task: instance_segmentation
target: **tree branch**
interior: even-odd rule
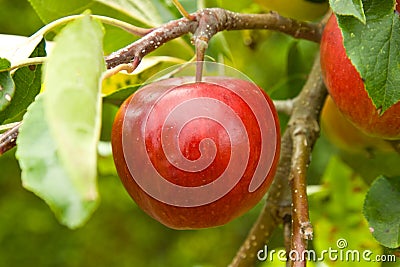
[[[190,14],[189,18],[184,17],[180,19],[168,22],[155,29],[135,42],[111,54],[105,58],[108,68],[113,68],[121,64],[127,64],[135,60],[140,62],[143,57],[169,41],[189,33],[193,33],[193,44],[202,41],[208,42],[212,36],[221,31],[228,30],[259,29],[265,29],[279,31],[297,38],[301,38],[315,42],[319,42],[322,34],[322,24],[302,22],[280,16],[277,12],[272,12],[265,14],[244,14],[232,12],[221,8],[207,8]]]
[[[296,261],[292,261],[291,266],[306,266],[306,259],[303,259],[304,252],[307,248],[307,241],[312,239],[313,235],[313,229],[309,218],[307,194],[307,176],[306,176],[311,156],[312,149],[319,135],[320,130],[319,125],[319,115],[326,97],[327,93],[325,86],[322,79],[319,61],[319,55],[315,60],[313,68],[307,81],[294,106],[293,114],[288,124],[288,130],[291,136],[293,146],[292,163],[289,180],[291,188],[293,202],[292,215],[292,236],[291,249],[297,251],[297,255],[300,255],[300,259]]]
[[[312,149],[319,134],[318,118],[327,92],[322,80],[318,56],[315,60],[313,68],[305,85],[299,95],[293,102],[293,106],[292,115],[287,128],[282,138],[281,147],[281,156],[276,175],[273,183],[268,193],[266,204],[242,245],[231,263],[230,267],[242,267],[253,266],[257,259],[257,254],[268,242],[275,228],[280,224],[290,225],[287,219],[292,215],[292,226],[291,249],[297,251],[301,256],[307,245],[307,240],[312,238],[312,228],[309,220],[308,211],[308,205],[306,191],[306,173]],[[291,266],[305,266],[305,262],[292,262]]]
[[[135,42],[105,57],[106,64],[108,69],[119,67],[115,70],[126,70],[132,72],[140,63],[143,57],[169,41],[189,33],[193,33],[193,42],[196,46],[197,60],[204,58],[204,53],[207,47],[208,42],[217,32],[227,30],[260,29],[265,29],[279,31],[297,38],[301,38],[315,42],[319,42],[322,34],[322,24],[302,22],[280,16],[277,12],[272,12],[265,14],[243,14],[233,12],[219,8],[206,8],[183,18],[168,22],[155,29],[144,29],[118,22],[113,19],[100,16],[93,16],[109,24],[116,25],[142,37]],[[8,133],[1,135],[0,143],[1,151],[0,155],[15,146],[15,139],[18,134],[18,130],[14,133],[12,133],[13,139],[6,138]],[[45,26],[31,38],[40,36],[53,29],[56,25],[60,25],[75,19],[80,15],[63,18]],[[283,103],[282,111],[286,113],[291,113],[290,102]],[[201,77],[201,66],[200,64],[196,76],[199,81]]]

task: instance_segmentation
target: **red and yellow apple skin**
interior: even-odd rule
[[[400,13],[400,0],[396,0],[396,11]]]
[[[322,131],[329,141],[335,146],[341,150],[351,153],[358,154],[370,155],[376,152],[393,152],[392,146],[386,141],[382,139],[373,137],[366,135],[357,128],[344,117],[338,109],[330,96],[328,95],[321,113],[321,125]]]
[[[280,144],[280,132],[277,114],[270,98],[259,88],[250,82],[238,79],[223,77],[205,77],[202,82],[193,82],[193,77],[166,79],[143,87],[124,102],[115,118],[112,134],[112,145],[115,164],[119,175],[127,191],[141,209],[158,221],[173,229],[193,229],[211,227],[222,225],[245,213],[259,202],[265,194],[273,179],[279,158]],[[212,195],[220,189],[195,192],[181,200],[179,191],[170,190],[157,175],[171,183],[184,187],[198,189],[218,182],[224,174],[229,172],[233,173],[232,177],[228,176],[227,184],[233,183],[232,189],[212,201],[201,202],[200,199]],[[250,190],[254,181],[254,174],[263,163],[266,168],[257,187]],[[196,170],[187,171],[198,161],[198,165],[205,165],[200,161],[212,154],[216,156],[204,167],[193,166]],[[206,116],[194,116],[193,120],[187,118],[191,113],[202,112],[203,108]],[[200,103],[193,102],[186,111],[180,110],[187,103],[198,100]],[[234,121],[226,108],[233,110],[237,117]],[[180,165],[172,161],[180,157],[184,157]],[[162,199],[163,194],[173,198],[166,201]],[[139,162],[148,157],[148,162],[144,164]],[[144,145],[135,142],[142,138]],[[239,174],[238,181],[234,183],[235,176]],[[131,166],[138,163],[137,170]],[[152,184],[150,188],[146,189],[147,183]],[[175,133],[173,128],[181,128]],[[174,122],[181,126],[175,127]],[[155,169],[158,174],[152,174]],[[182,123],[182,116],[186,122]]]
[[[383,115],[379,115],[378,111],[373,104],[365,89],[364,82],[346,54],[341,31],[338,26],[335,14],[329,18],[323,33],[320,50],[322,74],[329,93],[341,113],[358,128],[366,134],[375,137],[385,139],[400,139],[400,101],[388,109]]]

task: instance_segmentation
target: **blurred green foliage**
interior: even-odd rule
[[[57,266],[72,267],[144,266],[149,267],[199,267],[226,266],[233,257],[262,208],[262,202],[247,214],[222,227],[192,231],[179,231],[168,229],[146,215],[138,208],[125,191],[116,174],[109,149],[109,143],[103,142],[100,151],[98,168],[99,172],[98,184],[101,201],[98,209],[86,225],[77,230],[70,230],[58,223],[48,206],[38,197],[22,188],[18,163],[13,150],[0,157],[0,267],[19,267],[26,266],[49,267]],[[316,248],[321,249],[336,245],[336,237],[345,236],[352,247],[367,239],[366,246],[376,249],[376,243],[365,229],[365,222],[361,222],[361,207],[366,188],[357,172],[367,164],[369,159],[358,158],[353,155],[346,155],[344,162],[337,158],[339,151],[328,142],[323,134],[315,146],[309,171],[309,183],[313,185],[323,184],[311,198],[312,219],[316,222]],[[296,40],[282,34],[265,31],[222,32],[213,38],[207,53],[210,57],[241,70],[263,88],[275,99],[284,99],[296,96],[304,83],[318,49],[317,45],[309,42]],[[30,35],[43,25],[26,0],[0,0],[0,33]],[[186,60],[191,58],[193,52],[187,37],[182,41],[176,41],[164,46],[153,54],[179,57]],[[220,6],[234,11],[258,12],[260,8],[251,1],[208,0],[198,2],[198,6]],[[106,27],[105,51],[110,52],[124,44],[131,42],[134,38],[125,34],[119,35],[120,31]],[[117,107],[111,104],[104,104],[103,111],[102,141],[109,141],[111,126]],[[282,234],[279,228],[269,245],[269,249],[283,247]],[[358,197],[350,199],[354,183],[349,181],[357,176]],[[192,12],[198,8],[189,0],[184,0],[183,4]],[[285,266],[283,262],[263,262],[260,266]],[[345,163],[352,162],[351,157],[355,157],[357,168],[351,170]],[[281,114],[280,119],[284,130],[288,117]],[[353,203],[344,210],[342,201]],[[333,266],[350,266],[338,263]],[[329,235],[327,231],[334,231],[334,235]],[[372,178],[368,174],[368,184]],[[178,49],[186,46],[186,50]]]
[[[42,26],[44,25],[27,0],[19,0],[15,1],[9,0],[0,0],[0,34],[14,34],[26,36],[32,35],[35,32]]]

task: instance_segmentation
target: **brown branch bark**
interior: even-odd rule
[[[312,239],[313,235],[313,229],[309,218],[307,194],[307,171],[311,155],[312,149],[319,135],[320,130],[319,125],[319,115],[326,97],[327,92],[322,79],[319,61],[319,57],[317,55],[313,68],[307,81],[294,106],[293,113],[288,125],[288,130],[291,136],[293,146],[292,163],[290,174],[290,180],[293,203],[292,212],[292,236],[291,249],[296,251],[300,258],[291,262],[291,266],[306,266],[306,259],[304,259],[304,252],[307,248],[307,241]]]
[[[208,42],[212,36],[218,32],[226,30],[261,29],[265,29],[279,31],[297,38],[305,39],[315,42],[319,42],[322,34],[322,24],[302,22],[280,16],[277,12],[272,12],[265,14],[244,14],[232,12],[221,8],[208,8],[196,12],[190,15],[190,19],[186,17],[166,23],[150,32],[150,33],[133,43],[111,54],[105,58],[108,68],[112,68],[122,64],[126,64],[130,63],[134,60],[139,61],[146,55],[155,50],[162,45],[171,40],[189,33],[193,33],[193,42],[196,43],[202,41]]]

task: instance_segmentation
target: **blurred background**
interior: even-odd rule
[[[248,213],[224,226],[205,230],[182,231],[168,229],[142,212],[130,198],[117,177],[109,151],[99,156],[99,172],[98,183],[101,200],[100,205],[86,225],[76,230],[71,230],[59,224],[52,212],[42,200],[21,186],[20,172],[14,149],[0,157],[0,267],[20,267],[25,266],[50,267],[54,266],[73,267],[139,266],[152,267],[198,267],[227,266],[236,253],[263,206],[263,201]],[[375,176],[376,166],[381,166],[383,161],[373,160],[374,167],[369,170],[365,168],[365,162],[371,159],[367,154],[359,156],[343,153],[328,142],[323,133],[315,148],[309,173],[311,218],[314,224],[316,241],[310,245],[320,251],[334,245],[337,239],[345,236],[351,248],[367,248],[382,254],[381,249],[369,234],[368,227],[361,213],[363,198],[369,184]],[[269,93],[275,99],[284,99],[296,96],[304,83],[318,49],[318,45],[305,41],[295,40],[282,34],[265,31],[242,31],[219,34],[212,40],[207,55],[241,70]],[[44,24],[26,0],[0,0],[0,34],[8,34],[30,36]],[[265,12],[253,1],[222,1],[198,1],[205,6],[220,6],[231,10],[243,12]],[[132,36],[108,30],[105,42],[105,49],[108,53],[134,40]],[[113,118],[117,109],[114,105],[108,104],[103,107],[102,143],[107,147]],[[194,55],[190,47],[185,53],[175,48],[180,46],[175,43],[162,48],[155,54],[175,56],[188,60]],[[269,249],[283,248],[282,232],[279,228],[269,245]],[[315,263],[315,266],[364,266],[366,263],[341,263],[333,265],[329,262]],[[196,1],[181,1],[191,13],[197,9]],[[258,266],[286,266],[281,261],[270,262],[260,262]],[[180,17],[176,10],[171,12],[163,19]],[[288,118],[281,114],[280,118],[283,131]],[[368,266],[381,266],[381,263],[369,263]],[[98,13],[108,13],[101,6]],[[182,41],[189,44],[189,37]],[[169,2],[170,11],[174,9]],[[121,18],[127,17],[119,14]]]

